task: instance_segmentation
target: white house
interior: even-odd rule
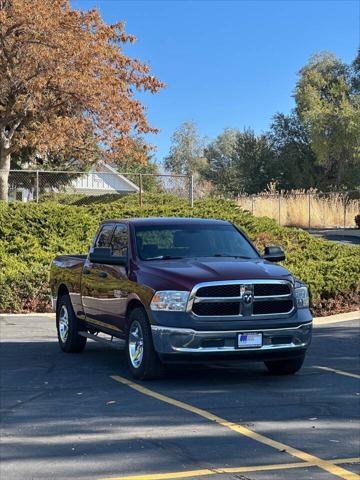
[[[134,193],[139,191],[139,187],[124,176],[120,174],[112,167],[106,164],[101,164],[102,171],[97,171],[96,167],[94,167],[88,172],[72,181],[69,185],[67,189],[70,193],[79,193],[91,195],[99,195],[109,193]]]
[[[30,172],[25,170],[18,173],[19,183],[15,182],[10,186],[9,193],[9,201],[17,200],[25,202],[36,199],[36,177],[38,180],[41,193],[57,192],[62,191],[71,194],[99,195],[113,193],[123,193],[121,194],[135,193],[139,191],[139,187],[123,175],[119,174],[116,169],[106,164],[102,164],[94,167],[89,171],[79,176],[60,189],[57,185],[56,179],[57,171],[49,172],[43,172],[39,171],[37,178],[34,171]],[[28,188],[18,184],[27,178],[23,176],[31,174],[33,188]],[[54,188],[49,181],[49,174],[53,173],[54,178]],[[47,185],[44,189],[44,184],[41,176],[46,174],[47,178]],[[60,173],[62,176],[66,175],[65,171]]]

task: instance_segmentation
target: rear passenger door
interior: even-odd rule
[[[118,334],[122,333],[124,329],[126,312],[127,298],[131,291],[131,283],[128,279],[127,274],[127,267],[120,265],[94,264],[90,264],[88,268],[92,271],[87,275],[91,282],[95,282],[96,286],[93,297],[86,302],[90,302],[92,307],[87,310],[85,306],[85,312],[90,323],[96,324],[100,327],[108,330],[112,330]],[[128,228],[127,224],[115,224],[111,230],[111,234],[106,233],[106,241],[103,243],[101,236],[101,230],[95,245],[100,247],[111,247],[113,256],[128,257]]]
[[[104,318],[101,306],[104,298],[103,293],[103,282],[104,278],[103,269],[103,265],[99,264],[91,263],[88,257],[84,265],[81,283],[82,299],[86,319],[89,323],[103,327],[109,326],[108,319]],[[101,227],[94,242],[93,247],[109,247],[115,226],[115,223],[106,224]]]

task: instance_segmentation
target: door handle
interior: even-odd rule
[[[91,269],[87,267],[84,267],[83,270],[83,274],[89,274],[91,273]]]
[[[97,275],[102,278],[106,278],[108,275],[106,272],[102,271],[100,273],[99,271]]]

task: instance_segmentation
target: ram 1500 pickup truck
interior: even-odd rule
[[[270,372],[277,374],[293,374],[301,368],[312,335],[312,320],[307,287],[276,262],[284,260],[285,254],[280,247],[268,246],[262,256],[239,228],[229,222],[220,220],[188,218],[138,218],[122,220],[107,220],[100,225],[87,255],[64,255],[56,257],[51,266],[50,281],[60,348],[66,352],[79,352],[84,349],[87,338],[97,339],[100,333],[120,338],[125,346],[128,365],[133,376],[142,380],[161,376],[167,362],[204,362],[245,358],[263,361]]]

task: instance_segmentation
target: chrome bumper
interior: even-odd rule
[[[156,351],[161,354],[180,353],[209,353],[234,352],[238,353],[243,352],[250,352],[275,351],[299,349],[306,349],[309,345],[311,341],[312,327],[312,321],[296,327],[269,329],[249,329],[229,331],[196,331],[191,329],[166,327],[155,325],[151,326],[154,345]],[[239,348],[236,347],[238,333],[247,332],[262,333],[263,343],[261,347]]]

